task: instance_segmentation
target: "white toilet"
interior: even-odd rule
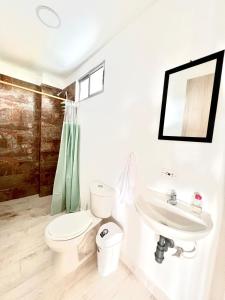
[[[78,247],[77,247],[87,233],[98,224],[101,222],[101,219],[110,217],[112,211],[113,201],[115,197],[115,190],[100,182],[94,182],[91,186],[90,190],[91,198],[91,210],[83,211],[62,215],[56,218],[48,224],[45,230],[45,240],[50,249],[53,251],[54,264],[57,273],[62,274],[69,273],[76,270],[76,268],[84,261],[79,261],[78,252]]]
[[[111,216],[113,205],[113,203],[115,199],[115,190],[112,188],[102,183],[103,182],[95,181],[97,182],[93,182],[90,188],[91,202],[91,211],[96,217],[104,219],[104,218],[108,218]]]

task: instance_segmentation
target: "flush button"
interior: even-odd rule
[[[108,235],[108,229],[104,229],[100,234],[100,236],[103,238],[107,233]]]

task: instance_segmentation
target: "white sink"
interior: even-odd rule
[[[143,194],[137,197],[135,201],[135,205],[138,212],[144,219],[149,226],[158,234],[168,238],[176,240],[195,241],[203,238],[208,235],[213,226],[211,218],[209,214],[203,211],[200,215],[192,211],[191,206],[188,205],[178,200],[178,204],[174,206],[166,202],[170,195],[146,189]]]

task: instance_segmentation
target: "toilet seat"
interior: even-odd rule
[[[86,211],[81,211],[77,212],[68,214],[58,217],[51,222],[49,224],[46,228],[46,232],[50,239],[57,241],[63,241],[75,238],[85,232],[92,223],[92,216]]]

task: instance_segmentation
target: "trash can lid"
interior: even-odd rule
[[[105,248],[113,246],[117,244],[122,241],[123,236],[123,232],[121,228],[116,224],[112,222],[108,222],[108,223],[102,225],[99,229],[96,237],[96,241],[97,245],[101,248]]]
[[[91,193],[99,196],[106,197],[113,196],[115,192],[115,190],[111,187],[99,181],[95,181],[90,185],[90,189]]]

